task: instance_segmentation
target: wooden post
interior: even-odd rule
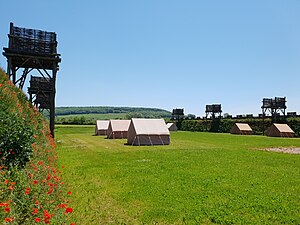
[[[52,88],[53,88],[52,92],[50,96],[50,129],[52,137],[54,138],[55,134],[54,135],[55,123],[55,103],[56,87],[55,88],[56,79],[57,67],[56,63],[53,63],[53,67],[52,74],[53,74],[52,81]]]
[[[9,38],[9,48],[12,48],[13,44],[13,37],[12,39],[13,33],[13,24],[11,21],[10,26],[10,32],[8,36]]]

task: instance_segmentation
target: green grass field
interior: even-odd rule
[[[68,188],[72,190],[71,203],[74,210],[72,219],[79,224],[300,224],[300,155],[295,155],[255,150],[259,148],[287,146],[300,146],[300,139],[292,139],[274,138],[259,136],[238,136],[227,134],[176,132],[171,134],[171,146],[152,146],[137,147],[125,145],[126,140],[110,140],[103,137],[93,136],[95,126],[59,126],[56,130],[56,138],[58,142],[59,162],[60,166],[64,165],[63,176]]]

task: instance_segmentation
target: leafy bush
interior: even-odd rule
[[[198,131],[203,132],[211,129],[212,123],[211,125],[211,121],[199,120],[184,120],[182,121],[181,122],[181,130],[190,131]]]
[[[130,112],[125,115],[125,119],[129,120],[133,118],[143,118],[144,117],[143,114],[136,112]]]
[[[300,136],[300,118],[289,118],[288,117],[287,122],[291,128],[297,135],[298,136]]]
[[[30,160],[31,156],[32,156],[33,150],[31,145],[34,143],[33,132],[30,128],[25,125],[21,119],[11,113],[7,113],[0,108],[0,141],[1,139],[0,146],[1,164],[8,166],[17,166],[24,167],[26,163]]]
[[[29,160],[32,155],[33,150],[32,145],[34,141],[33,136],[35,132],[39,125],[37,124],[33,124],[32,117],[35,113],[32,106],[28,102],[25,95],[23,94],[21,90],[14,88],[14,85],[10,81],[7,76],[3,74],[3,71],[0,71],[1,74],[0,79],[0,148],[0,164],[7,166],[17,166],[24,167],[25,163]]]
[[[234,123],[248,123],[249,125],[252,129],[254,134],[263,134],[267,128],[271,126],[273,121],[269,118],[268,118],[263,121],[262,119],[258,118],[244,118],[242,119],[223,119],[219,121],[219,120],[214,121],[210,120],[204,121],[206,120],[185,120],[181,121],[181,130],[190,131],[201,131],[201,132],[205,131],[216,132],[229,133]],[[300,136],[300,118],[289,118],[285,121],[281,121],[287,123],[294,131],[297,136]]]

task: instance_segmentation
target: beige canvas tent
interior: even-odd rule
[[[248,135],[252,135],[253,133],[252,128],[246,123],[235,123],[231,129],[230,133],[233,134]]]
[[[267,129],[266,134],[267,136],[276,137],[294,137],[295,135],[294,131],[286,124],[280,124],[274,123]]]
[[[128,133],[127,143],[131,145],[166,145],[170,144],[170,133],[168,129],[164,120],[162,119],[137,119],[133,118],[131,121],[129,128]]]
[[[96,123],[95,131],[95,135],[105,135],[106,137],[107,133],[109,122],[108,120],[97,120]]]
[[[120,139],[127,138],[127,135],[129,127],[131,121],[129,120],[110,120],[109,123],[107,134],[107,138],[114,139]]]
[[[167,128],[168,126],[169,131],[177,131],[178,129],[175,123],[167,123]]]

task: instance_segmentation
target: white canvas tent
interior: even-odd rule
[[[95,131],[95,135],[107,135],[107,133],[109,122],[108,120],[97,120],[96,123]]]
[[[141,119],[133,118],[131,121],[129,128],[128,133],[127,143],[130,145],[166,145],[170,144],[170,133],[168,129],[164,120],[162,119]]]
[[[167,128],[168,126],[169,131],[177,131],[178,129],[175,123],[167,123]]]
[[[235,123],[231,129],[230,133],[233,134],[248,135],[252,135],[253,133],[252,128],[246,123]]]
[[[266,134],[267,136],[276,137],[294,137],[295,135],[294,131],[286,124],[280,124],[274,123],[267,129]]]
[[[129,120],[110,120],[109,123],[107,134],[107,138],[112,139],[120,139],[127,138],[127,135],[129,127],[131,121]]]

